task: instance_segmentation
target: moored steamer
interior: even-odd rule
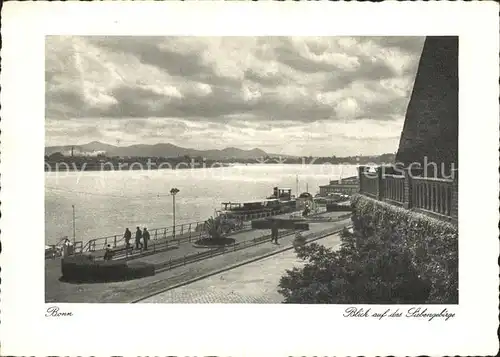
[[[296,200],[291,194],[291,189],[284,188],[282,189],[275,187],[272,196],[268,197],[267,199],[242,202],[222,202],[222,210],[218,212],[218,215],[223,215],[226,217],[235,217],[245,221],[257,218],[292,212],[296,210]]]

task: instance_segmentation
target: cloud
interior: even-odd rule
[[[421,37],[302,37],[295,38],[273,37],[148,37],[104,36],[95,37],[49,36],[46,41],[46,120],[51,123],[47,130],[48,143],[62,140],[57,130],[83,129],[85,123],[93,123],[105,129],[80,135],[81,140],[110,140],[110,135],[123,136],[123,142],[140,143],[155,140],[166,142],[176,139],[169,133],[186,136],[193,147],[203,146],[204,139],[196,136],[190,123],[206,128],[199,135],[224,138],[218,141],[222,146],[241,146],[249,142],[258,147],[270,146],[264,139],[259,143],[257,133],[277,131],[284,135],[283,139],[274,138],[274,150],[286,146],[287,131],[296,136],[303,130],[309,130],[313,141],[320,142],[326,128],[331,131],[340,123],[349,123],[353,129],[374,121],[381,127],[388,125],[394,130],[400,130],[409,98],[423,42]],[[329,133],[345,141],[350,139],[337,133]],[[399,136],[399,132],[393,132],[391,137]],[[75,140],[69,134],[65,140]],[[351,135],[353,146],[357,142]]]

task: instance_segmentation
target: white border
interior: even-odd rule
[[[3,8],[2,90],[1,235],[3,250],[0,261],[2,267],[0,339],[3,355],[201,355],[214,354],[226,356],[364,355],[472,355],[494,354],[498,349],[496,331],[498,324],[498,241],[498,82],[498,6],[492,2],[385,3],[251,2],[130,2],[80,3],[6,2]],[[44,219],[43,161],[44,135],[44,38],[45,34],[275,35],[460,35],[460,41],[460,253],[460,306],[448,308],[458,315],[450,321],[362,320],[342,318],[343,306],[235,305],[142,305],[79,304],[67,306],[76,315],[72,318],[51,320],[45,318],[43,245]]]

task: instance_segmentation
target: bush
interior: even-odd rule
[[[357,194],[352,200],[353,212],[352,218],[354,231],[364,237],[376,236],[382,239],[391,235],[395,236],[394,244],[406,253],[419,275],[431,282],[431,291],[427,303],[438,304],[442,303],[449,304],[458,304],[458,227],[450,223],[432,218],[425,215],[394,206]]]
[[[81,282],[106,282],[128,280],[155,275],[155,270],[154,265],[142,262],[110,261],[94,261],[91,256],[83,255],[68,256],[61,260],[62,279],[66,281]]]
[[[208,236],[209,234],[210,239],[214,239],[216,240],[222,238],[223,234],[222,226],[220,218],[219,219],[211,217],[205,222],[205,226],[207,230]]]
[[[303,219],[283,219],[270,218],[266,219],[252,220],[252,229],[271,229],[274,224],[277,224],[279,229],[288,229],[305,230],[309,230],[309,225],[307,222],[303,222]]]
[[[328,203],[326,206],[326,211],[328,212],[332,212],[347,211],[345,212],[351,211],[351,206],[349,205],[342,205],[335,203]]]
[[[235,244],[235,239],[231,238],[221,237],[217,238],[204,238],[197,240],[194,244],[195,246],[202,247],[217,247],[231,245]]]
[[[309,223],[301,222],[295,222],[293,225],[293,229],[297,230],[301,230],[304,231],[309,230]],[[288,228],[287,226],[286,228]]]
[[[456,227],[415,213],[361,196],[353,198],[353,234],[346,230],[341,233],[341,247],[337,252],[314,243],[308,245],[294,244],[298,257],[307,261],[303,268],[296,268],[287,271],[280,281],[279,290],[287,303],[325,303],[348,304],[389,303],[393,304],[446,303],[458,303],[458,244]]]

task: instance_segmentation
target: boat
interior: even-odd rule
[[[222,212],[230,212],[247,214],[267,211],[271,211],[277,208],[279,204],[279,200],[275,199],[264,199],[266,200],[261,200],[241,202],[222,202]]]
[[[286,188],[274,187],[272,196],[268,197],[268,199],[275,199],[279,200],[279,203],[282,208],[283,213],[288,213],[297,210],[297,202],[296,198],[292,195],[292,191],[290,188]]]
[[[273,195],[268,197],[265,199],[240,202],[223,202],[221,211],[218,211],[218,215],[224,215],[227,217],[238,217],[244,220],[261,215],[268,216],[291,212],[296,209],[296,200],[291,194],[291,189],[274,187]]]

